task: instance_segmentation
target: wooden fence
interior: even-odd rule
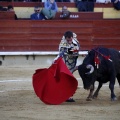
[[[109,48],[114,48],[120,50],[120,20],[46,20],[40,21],[22,20],[0,20],[0,50],[1,52],[8,51],[10,52],[15,51],[58,51],[58,46],[61,39],[63,35],[66,31],[70,30],[76,33],[81,46],[81,51],[88,50],[89,50],[94,47],[101,46],[103,46]]]

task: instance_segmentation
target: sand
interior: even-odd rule
[[[75,94],[73,96],[76,102],[71,103],[63,102],[62,104],[58,105],[47,105],[40,100],[36,95],[34,92],[32,84],[32,76],[35,71],[36,68],[37,70],[37,66],[27,66],[21,67],[23,66],[12,67],[8,67],[0,66],[0,120],[120,120],[120,88],[118,84],[119,83],[116,83],[115,88],[115,92],[118,99],[118,100],[114,102],[110,101],[110,91],[108,85],[109,84],[107,84],[101,88],[98,98],[91,101],[86,101],[86,98],[89,92],[89,91],[84,90],[82,86],[82,82],[80,79],[78,80],[79,84],[79,88],[77,89]],[[80,78],[77,72],[76,71],[74,75],[76,78]]]

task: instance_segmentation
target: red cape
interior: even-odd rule
[[[53,64],[48,68],[40,69],[36,70],[35,74],[33,74],[33,87],[36,94],[41,100],[43,102],[47,104],[60,104],[65,101],[74,94],[77,88],[78,84],[77,80],[75,78],[69,70],[63,61],[62,58],[58,58],[60,59],[56,60],[54,64]]]

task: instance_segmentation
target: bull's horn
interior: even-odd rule
[[[85,67],[88,69],[90,69],[90,71],[84,74],[89,74],[93,73],[94,69],[93,65],[90,65],[90,64]]]

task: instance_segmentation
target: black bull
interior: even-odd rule
[[[104,48],[98,47],[100,48],[95,48],[90,51],[83,61],[83,63],[82,64],[78,66],[78,70],[79,74],[81,77],[83,82],[84,88],[85,89],[90,89],[90,92],[87,98],[87,100],[91,100],[91,98],[96,98],[98,95],[99,91],[103,84],[109,81],[109,87],[111,91],[111,100],[115,100],[117,99],[115,94],[114,92],[114,88],[116,77],[120,86],[120,55],[119,51],[118,51],[114,49],[110,49]],[[93,95],[94,87],[94,85],[95,81],[98,81],[98,86],[97,90],[96,90]]]

